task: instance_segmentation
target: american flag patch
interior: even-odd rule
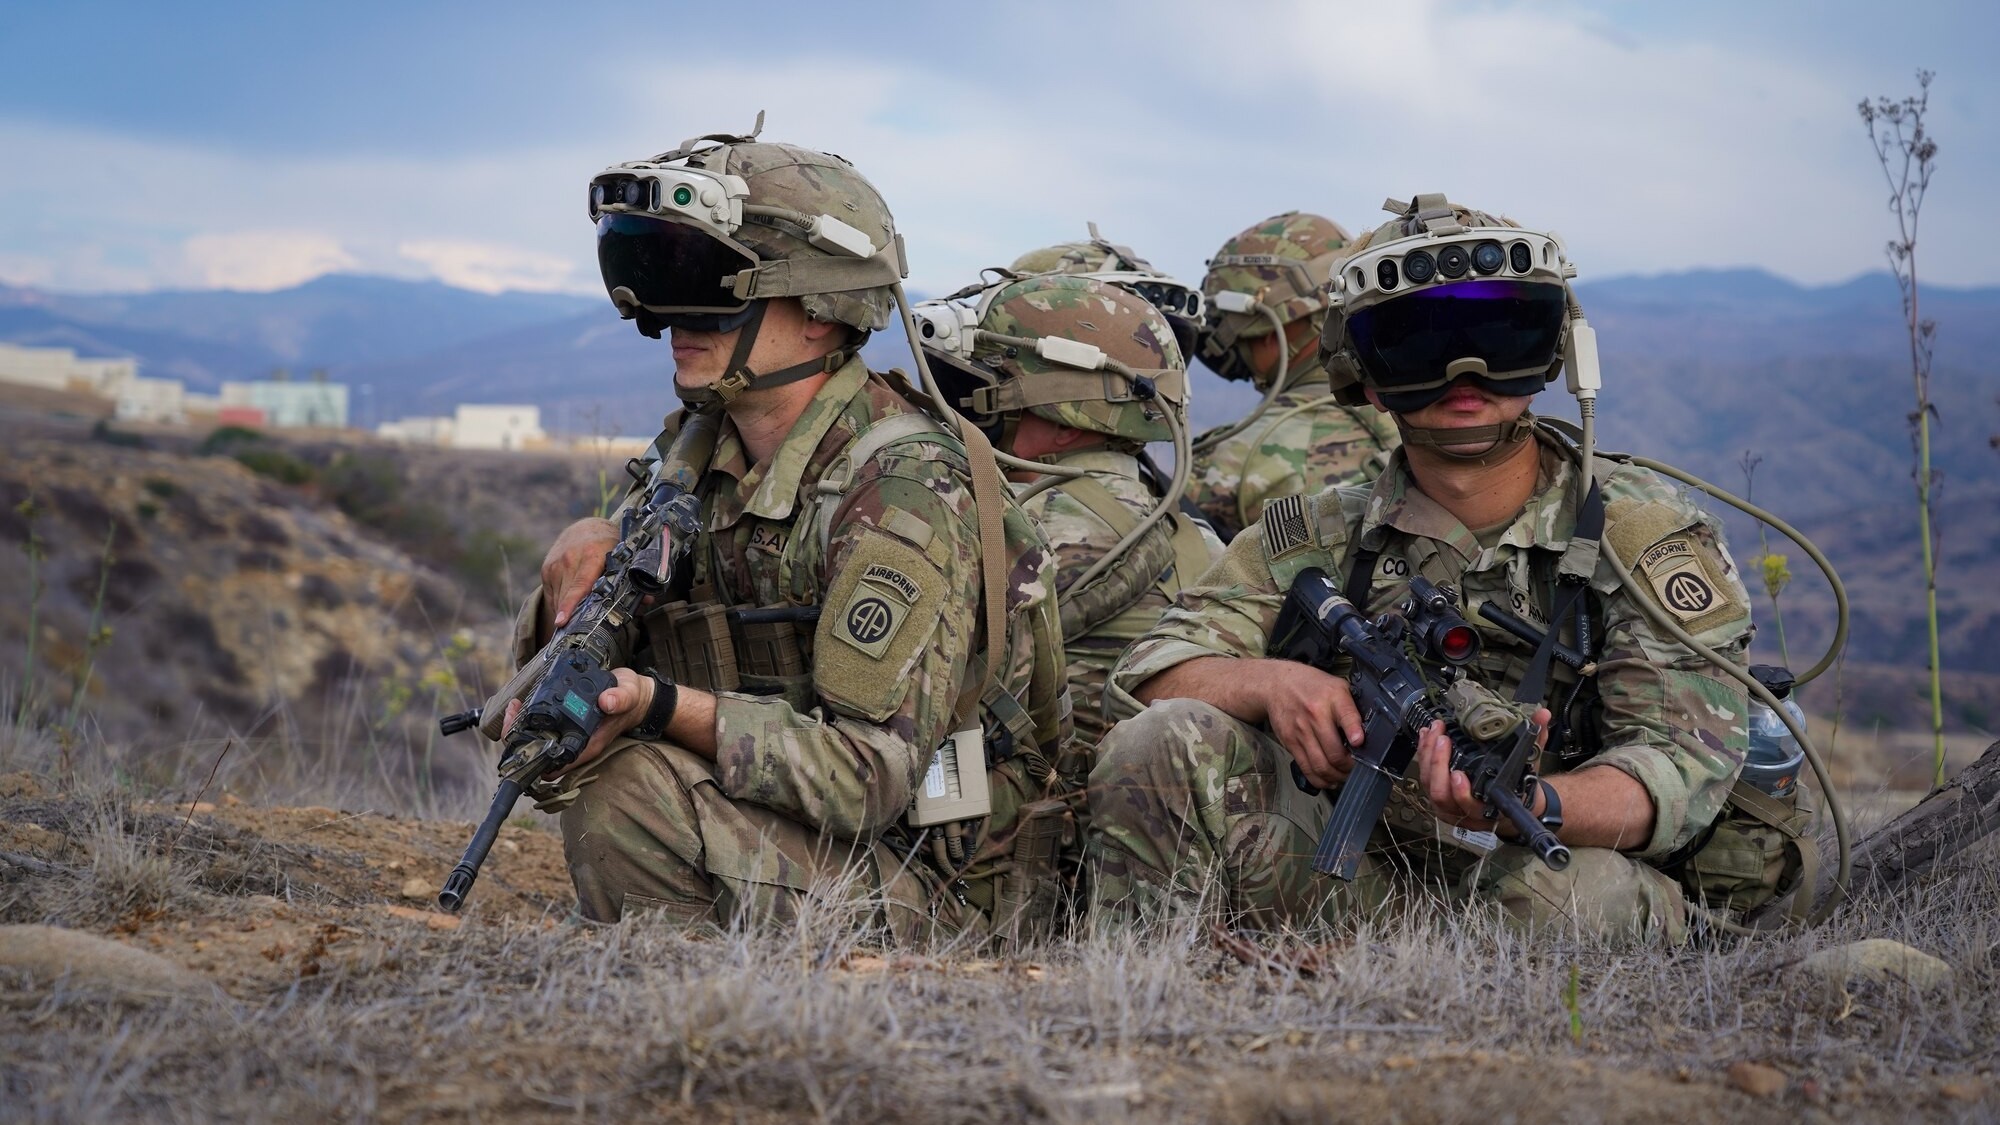
[[[1312,539],[1305,511],[1306,498],[1300,495],[1292,495],[1268,502],[1260,516],[1268,558],[1282,558],[1311,545]]]

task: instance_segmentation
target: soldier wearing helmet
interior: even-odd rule
[[[1747,597],[1716,520],[1660,476],[1620,459],[1589,456],[1590,430],[1577,442],[1527,412],[1531,398],[1568,363],[1588,421],[1595,416],[1595,349],[1568,285],[1574,271],[1555,238],[1430,194],[1388,204],[1397,217],[1359,242],[1338,262],[1321,343],[1344,396],[1391,411],[1405,441],[1373,484],[1275,500],[1229,547],[1222,561],[1123,656],[1106,691],[1115,714],[1135,713],[1105,738],[1089,786],[1094,904],[1111,912],[1184,896],[1196,873],[1219,872],[1226,909],[1258,925],[1331,922],[1417,884],[1447,903],[1492,904],[1519,928],[1596,932],[1614,940],[1678,942],[1688,934],[1689,907],[1676,880],[1723,810],[1747,750],[1746,690],[1679,637],[1683,634],[1739,668],[1751,634]],[[1541,740],[1530,810],[1572,850],[1570,865],[1556,872],[1513,841],[1513,825],[1495,824],[1454,767],[1442,723],[1424,731],[1351,883],[1313,872],[1310,860],[1332,806],[1291,777],[1335,790],[1350,773],[1364,730],[1345,679],[1267,654],[1281,601],[1307,568],[1319,568],[1369,617],[1402,603],[1413,574],[1453,588],[1483,645],[1466,669],[1471,682],[1535,722]],[[1629,586],[1611,559],[1634,561]]]
[[[1227,241],[1210,261],[1202,288],[1207,298],[1206,327],[1199,345],[1199,358],[1224,379],[1250,382],[1266,396],[1243,420],[1198,436],[1190,497],[1227,539],[1257,520],[1265,503],[1281,496],[1311,494],[1331,485],[1359,483],[1374,477],[1397,442],[1390,422],[1364,402],[1340,402],[1329,394],[1327,369],[1319,359],[1317,341],[1327,306],[1324,290],[1335,261],[1345,254],[1351,238],[1339,224],[1317,215],[1289,212],[1261,222]]]
[[[1013,262],[1007,273],[1017,277],[1051,274],[1093,277],[1131,292],[1153,305],[1169,324],[1183,360],[1192,355],[1202,329],[1205,300],[1202,292],[1160,271],[1130,247],[1105,240],[1094,221],[1087,224],[1089,240],[1057,244],[1024,253]]]
[[[1100,710],[1105,678],[1125,645],[1145,632],[1185,585],[1192,584],[1221,553],[1221,544],[1203,523],[1177,510],[1181,482],[1163,475],[1144,452],[1147,442],[1175,441],[1178,464],[1186,464],[1184,421],[1187,390],[1185,364],[1164,318],[1153,306],[1115,285],[1086,276],[1045,275],[1007,282],[985,291],[975,308],[933,301],[918,308],[931,366],[955,409],[989,429],[998,448],[1076,475],[1055,477],[1025,498],[1024,506],[1052,544],[1057,560],[1056,584],[1079,744],[1094,746],[1108,725]]]
[[[629,638],[631,659],[599,701],[608,721],[542,806],[559,808],[568,864],[584,915],[606,921],[640,905],[692,923],[789,916],[802,898],[834,885],[872,900],[868,911],[905,939],[932,928],[975,931],[993,924],[1003,880],[968,869],[994,840],[1004,856],[1022,806],[1041,797],[1070,731],[1049,547],[1008,496],[983,438],[954,431],[856,358],[863,340],[898,316],[903,247],[886,204],[844,158],[750,136],[699,137],[666,154],[606,169],[590,185],[600,264],[611,301],[649,337],[671,333],[675,390],[687,406],[668,418],[662,451],[693,410],[722,412],[714,452],[699,477],[701,538]],[[561,534],[518,624],[517,653],[525,658],[577,604],[617,535],[612,521],[584,519]],[[949,803],[925,806],[933,781],[950,776]]]

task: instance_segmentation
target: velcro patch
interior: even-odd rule
[[[914,663],[931,644],[941,617],[945,583],[924,552],[891,534],[870,530],[860,534],[832,581],[817,630],[813,675],[815,690],[831,707],[876,721],[892,714],[910,689]]]
[[[1640,554],[1637,569],[1648,583],[1657,602],[1692,632],[1698,632],[1735,607],[1729,586],[1717,578],[1703,554],[1688,536],[1680,535],[1660,541]]]
[[[1289,495],[1266,503],[1260,518],[1262,526],[1267,558],[1274,560],[1282,558],[1310,546],[1313,539],[1305,511],[1305,496]]]

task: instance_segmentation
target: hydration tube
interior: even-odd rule
[[[1291,346],[1285,332],[1285,327],[1276,310],[1252,297],[1252,308],[1270,321],[1278,343],[1277,369],[1260,403],[1243,418],[1221,429],[1202,435],[1201,439],[1192,443],[1192,452],[1204,453],[1246,429],[1267,411],[1289,382]],[[1183,362],[1192,362],[1187,356]]]
[[[936,408],[946,412],[959,429],[961,438],[966,428],[974,426],[970,420],[953,408],[932,375],[925,357],[910,305],[900,280],[891,286],[898,312],[912,355],[922,390]],[[1012,469],[1046,475],[1062,480],[1085,476],[1087,470],[1049,465],[1020,458],[995,448],[994,457],[998,463]]]
[[[1632,591],[1639,608],[1657,627],[1745,686],[1751,696],[1772,709],[1800,745],[1817,780],[1835,830],[1838,849],[1837,871],[1828,900],[1813,912],[1808,923],[1822,922],[1846,896],[1852,869],[1850,829],[1845,811],[1824,761],[1803,727],[1771,692],[1745,670],[1697,640],[1646,594],[1608,542],[1600,542],[1600,554],[1623,586]],[[1572,304],[1568,386],[1579,403],[1582,464],[1584,470],[1583,495],[1594,473],[1596,392],[1602,386],[1594,332],[1584,320],[1579,306]],[[1835,592],[1840,613],[1835,642],[1827,654],[1800,683],[1821,673],[1836,657],[1847,635],[1847,603],[1844,588],[1825,556],[1788,525],[1696,477],[1636,456],[1632,462],[1691,484],[1757,518],[1766,519],[1805,549],[1826,574]],[[1736,934],[1755,934],[1756,930],[1723,918],[1690,899],[1690,910],[1716,928]],[[1792,893],[1814,895],[1816,888],[1801,886]]]

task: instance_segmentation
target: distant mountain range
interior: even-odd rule
[[[1740,494],[1746,485],[1738,461],[1747,450],[1764,458],[1755,476],[1755,498],[1814,533],[1858,585],[1858,658],[1908,663],[1921,651],[1911,480],[1908,351],[1894,279],[1874,273],[1834,286],[1803,286],[1758,270],[1721,270],[1603,280],[1578,288],[1603,349],[1602,444],[1668,460]],[[671,400],[667,346],[642,337],[599,299],[566,295],[480,294],[431,283],[336,275],[273,293],[189,292],[75,297],[0,286],[0,341],[72,347],[87,355],[135,355],[147,374],[180,377],[199,390],[285,368],[326,367],[335,380],[355,386],[356,422],[447,411],[458,402],[522,402],[540,405],[548,429],[601,434],[651,432]],[[1947,666],[2000,672],[2000,562],[2000,456],[1988,445],[2000,416],[2000,288],[1930,288],[1923,292],[1923,312],[1939,321],[1934,388],[1934,458],[1946,481]],[[1196,429],[1236,417],[1256,401],[1253,390],[1197,370],[1194,379]],[[1794,549],[1796,631],[1809,636],[1830,622],[1830,611]],[[909,366],[899,335],[883,332],[866,349],[875,366]],[[1731,533],[1740,560],[1754,555],[1755,524],[1732,518]],[[1540,403],[1547,413],[1574,415],[1558,384]]]

